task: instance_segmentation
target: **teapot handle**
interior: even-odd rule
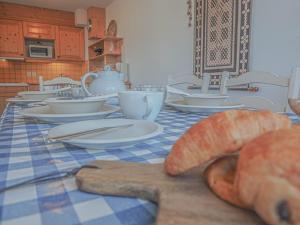
[[[83,90],[88,97],[92,96],[94,95],[90,92],[89,91],[86,86],[86,81],[90,76],[96,79],[98,76],[98,74],[96,73],[90,72],[86,74],[81,78],[81,85],[83,89]]]

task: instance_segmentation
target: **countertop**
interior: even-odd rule
[[[0,87],[27,87],[30,86],[26,83],[0,83]]]

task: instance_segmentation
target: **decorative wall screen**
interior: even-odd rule
[[[220,75],[222,71],[228,71],[233,75],[238,75],[247,72],[249,60],[249,50],[250,22],[251,0],[195,0],[195,35],[194,39],[195,43],[194,50],[194,74],[199,77],[204,73],[210,73],[212,75],[211,85],[219,85],[220,81]]]

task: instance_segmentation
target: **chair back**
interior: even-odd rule
[[[167,100],[179,100],[183,97],[179,94],[181,93],[208,93],[210,80],[210,74],[203,74],[203,79],[201,79],[193,75],[189,74],[187,75],[172,75],[168,76],[167,95]]]
[[[288,88],[288,92],[287,99],[292,98],[298,98],[299,93],[300,81],[300,68],[294,68],[290,76],[279,76],[279,75],[266,72],[250,72],[240,75],[239,77],[231,78],[229,72],[223,72],[222,77],[220,89],[221,94],[226,95],[228,91],[228,88],[233,87],[244,85],[257,84],[265,84],[275,86],[284,87]],[[267,109],[275,112],[282,111],[287,111],[288,101],[283,105],[277,102],[274,102],[267,98],[259,96],[244,96],[242,97],[238,97],[234,99],[238,101],[248,107],[260,109]]]
[[[48,80],[44,81],[42,76],[40,76],[39,79],[40,90],[42,91],[49,90],[57,89],[65,87],[77,87],[81,86],[81,85],[80,81],[76,81],[68,77],[64,77],[64,76],[57,77],[51,80]]]
[[[203,75],[203,79],[199,79],[199,78],[195,76],[190,74],[188,75],[172,75],[168,76],[168,86],[169,86],[183,90],[188,91],[192,88],[200,88],[202,93],[207,93],[209,88],[210,76],[210,75],[206,73],[206,74]]]

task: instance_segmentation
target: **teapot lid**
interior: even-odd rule
[[[109,65],[105,65],[103,71],[100,72],[100,74],[105,75],[110,75],[110,76],[115,74],[119,75],[119,72],[115,71],[113,71],[111,66]]]

